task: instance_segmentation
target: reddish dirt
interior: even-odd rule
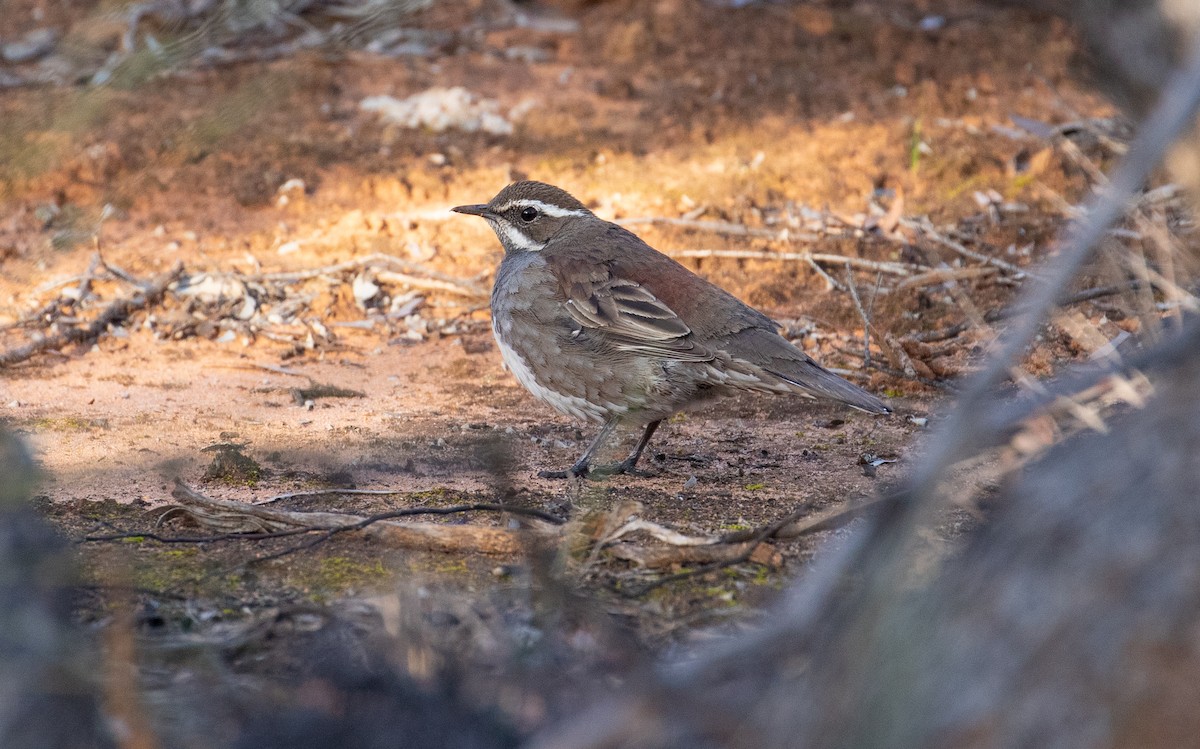
[[[904,212],[967,228],[979,245],[1014,263],[1032,261],[1005,249],[1029,247],[1039,257],[1086,184],[1080,174],[1037,141],[1007,135],[1011,113],[1050,123],[1112,114],[1104,100],[1073,76],[1074,39],[1058,20],[977,2],[756,3],[736,10],[715,2],[575,3],[536,11],[578,20],[578,33],[557,33],[511,27],[463,32],[468,23],[502,12],[496,2],[438,3],[413,19],[420,28],[454,32],[454,42],[425,58],[303,53],[273,61],[176,72],[127,88],[47,87],[5,90],[0,101],[0,319],[16,319],[53,296],[48,282],[84,272],[104,205],[113,207],[95,237],[107,260],[145,278],[183,261],[190,272],[324,267],[375,251],[411,257],[452,276],[489,282],[500,248],[484,224],[447,212],[455,204],[485,201],[511,179],[529,177],[560,184],[610,219],[690,214],[758,227],[796,205],[847,217],[867,213],[872,195],[904,200]],[[461,332],[401,343],[396,327],[334,328],[336,342],[305,351],[269,341],[158,340],[140,324],[87,348],[0,370],[0,415],[32,443],[46,475],[43,493],[62,506],[54,514],[75,535],[96,525],[61,509],[96,499],[159,506],[176,475],[214,495],[248,500],[295,489],[348,485],[413,492],[413,500],[323,506],[375,509],[417,502],[418,491],[491,498],[504,480],[539,507],[593,501],[534,472],[571,463],[591,432],[535,402],[503,371],[482,311],[434,294],[422,315],[453,320]],[[833,291],[803,262],[689,259],[692,268],[779,319],[809,326],[809,352],[893,400],[899,415],[885,420],[783,397],[743,397],[674,420],[654,440],[651,478],[615,478],[598,485],[604,500],[638,499],[647,518],[696,534],[768,522],[808,499],[820,507],[870,494],[903,474],[919,431],[905,416],[936,411],[941,395],[911,381],[860,368],[861,323],[849,294]],[[526,101],[531,108],[508,137],[387,127],[357,105],[368,94],[407,96],[433,86],[459,86],[499,101],[503,112]],[[905,259],[916,250],[863,233],[803,245],[638,224],[635,229],[659,249],[807,250],[883,260]],[[944,289],[935,287],[881,296],[871,313],[877,329],[899,335],[959,322],[963,315]],[[76,40],[94,4],[12,0],[0,20],[0,39],[48,24]],[[205,480],[210,444],[236,442],[266,470],[252,487]],[[364,398],[320,398],[309,411],[288,393],[305,378],[363,392]],[[325,324],[363,318],[344,290],[312,305]],[[988,221],[974,195],[990,189],[1027,209]],[[985,310],[999,305],[1010,289],[967,283],[969,294]],[[900,458],[869,479],[857,463],[863,452]],[[303,179],[306,191],[281,206],[276,190],[288,179]],[[512,455],[512,470],[501,479],[491,458],[498,446]],[[945,17],[945,27],[927,33],[916,25],[933,14]],[[789,559],[807,558],[808,542],[786,546]],[[150,522],[114,511],[120,528]],[[973,349],[961,342],[953,352],[959,368]],[[261,368],[262,364],[286,367],[303,378]],[[857,280],[866,294],[874,280],[863,273]],[[1033,153],[1033,169],[1013,166]]]

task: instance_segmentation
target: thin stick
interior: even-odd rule
[[[1073,294],[1062,299],[1058,302],[1058,306],[1068,306],[1122,293],[1128,291],[1137,290],[1144,283],[1139,279],[1130,279],[1124,283],[1088,289]],[[1020,313],[1023,309],[1017,308],[1011,313],[1002,310],[1001,316],[1005,317]]]
[[[168,536],[152,532],[131,531],[100,535],[92,534],[78,539],[76,543],[98,543],[136,539],[166,544],[206,544],[227,541],[256,541],[288,537],[315,532],[319,529],[305,528],[296,528],[288,530],[256,533],[250,532],[235,532],[215,534],[204,536]]]
[[[390,276],[393,281],[415,287],[442,291],[475,298],[484,298],[488,296],[487,290],[470,283],[394,256],[381,253],[374,253],[366,256],[324,267],[293,271],[237,275],[240,280],[252,282],[295,282],[367,267],[378,266],[395,269]]]
[[[901,276],[910,276],[913,272],[927,270],[924,266],[894,262],[872,260],[831,254],[802,252],[773,252],[738,250],[694,249],[671,251],[664,253],[675,258],[721,258],[813,262],[828,266],[839,267],[849,266],[860,269]]]
[[[846,270],[847,284],[856,309],[862,320],[864,328],[863,335],[863,341],[864,353],[863,358],[864,366],[868,368],[871,364],[870,343],[870,334],[871,324],[868,316],[861,303],[853,277],[851,270],[848,266]]]
[[[937,243],[963,256],[1009,272],[1019,279],[1024,277],[1029,273],[1025,269],[994,257],[971,250],[960,243],[949,238],[936,230],[928,220],[901,219],[900,224],[905,227],[921,233]]]
[[[95,251],[89,261],[89,265],[81,279],[76,293],[77,295],[73,300],[74,304],[79,305],[83,303],[91,294],[91,288],[96,272],[103,262],[99,251]]]
[[[809,257],[807,260],[808,265],[826,282],[829,290],[847,291],[846,286],[838,281],[830,274],[823,269],[813,258]]]
[[[996,267],[977,267],[973,266],[961,268],[938,268],[913,276],[904,279],[896,284],[895,290],[900,290],[928,286],[955,280],[971,280],[988,277],[994,275],[999,271]]]
[[[124,269],[101,258],[100,263],[110,274],[123,281],[140,289],[144,290],[148,288],[148,283],[138,278]]]
[[[766,238],[782,241],[820,241],[823,236],[810,232],[799,232],[789,228],[777,229],[755,228],[732,222],[666,217],[636,217],[618,220],[614,223],[624,226],[642,225],[646,224],[673,226],[734,236]]]

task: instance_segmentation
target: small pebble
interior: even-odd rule
[[[930,15],[921,19],[919,26],[924,32],[935,32],[940,30],[946,26],[946,17],[938,15]]]
[[[292,193],[304,193],[306,190],[306,184],[303,180],[296,178],[290,178],[280,185],[276,192],[279,194]]]

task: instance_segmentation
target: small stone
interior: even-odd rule
[[[380,287],[366,274],[360,274],[353,279],[352,286],[352,292],[355,299],[360,307],[365,307],[367,302],[375,298],[381,291]]]
[[[277,194],[298,193],[303,194],[306,190],[306,183],[302,180],[298,178],[289,178],[276,189]]]
[[[945,27],[947,22],[945,17],[940,15],[930,15],[923,17],[919,23],[920,30],[931,33],[939,31]]]

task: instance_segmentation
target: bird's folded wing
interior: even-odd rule
[[[690,329],[673,310],[638,283],[620,278],[610,277],[601,280],[592,280],[574,283],[568,291],[566,306],[572,318],[585,329],[602,337],[617,349],[689,361],[704,361],[712,359],[712,353],[694,341]]]

